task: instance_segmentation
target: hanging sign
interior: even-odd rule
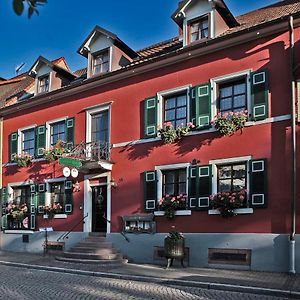
[[[76,159],[74,159],[66,157],[61,157],[63,158],[59,158],[59,164],[62,165],[69,166],[73,167],[78,168],[82,167],[82,162],[80,160]]]
[[[64,167],[63,169],[63,173],[64,177],[69,177],[71,173],[70,169],[68,167]]]
[[[74,168],[72,168],[71,171],[71,175],[73,178],[77,178],[78,176],[78,170]]]

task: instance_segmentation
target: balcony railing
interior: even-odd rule
[[[95,142],[92,142],[88,143],[82,142],[79,144],[70,149],[70,151],[66,156],[70,157],[84,161],[102,161],[100,160],[110,161],[111,144],[107,142],[99,141]]]

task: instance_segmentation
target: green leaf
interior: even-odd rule
[[[16,14],[20,16],[23,12],[24,11],[24,7],[23,0],[13,0],[13,8]]]

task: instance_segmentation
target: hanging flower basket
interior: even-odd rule
[[[246,109],[245,111],[237,112],[232,112],[221,114],[223,113],[218,113],[215,117],[212,122],[211,122],[220,133],[224,136],[229,136],[233,135],[236,131],[241,130],[245,127],[245,123],[246,123],[248,119],[248,115]]]
[[[182,194],[178,196],[173,196],[167,195],[160,200],[159,203],[159,209],[165,211],[165,214],[166,218],[171,220],[172,219],[175,217],[176,210],[183,209],[187,208],[186,207],[186,202],[187,196]]]
[[[185,125],[183,123],[182,125],[177,127],[177,129],[174,128],[171,122],[168,122],[164,123],[162,128],[158,127],[158,132],[164,144],[170,144],[174,143],[179,140],[183,137],[187,135],[195,126],[190,122]]]
[[[242,208],[246,207],[246,192],[247,191],[244,190],[237,192],[220,192],[216,194],[210,196],[210,203],[212,208],[214,209],[218,209],[220,212],[221,216],[225,217],[229,217],[236,216],[235,209]]]
[[[22,154],[15,155],[13,159],[14,162],[17,163],[18,167],[25,167],[29,166],[32,161],[33,157],[30,154],[26,153],[20,153]]]

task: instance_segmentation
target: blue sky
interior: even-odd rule
[[[21,63],[26,63],[25,69],[29,69],[39,55],[43,56],[51,60],[61,56],[65,56],[72,70],[78,69],[86,66],[86,60],[75,52],[96,24],[109,30],[116,34],[126,43],[135,50],[140,49],[149,45],[168,39],[177,35],[177,27],[170,17],[177,7],[178,0],[89,0],[82,1],[76,0],[72,1],[62,0],[49,0],[47,4],[40,8],[40,16],[35,15],[29,20],[25,14],[19,17],[14,14],[12,8],[12,0],[0,0],[0,34],[1,38],[0,57],[0,77],[8,78],[14,76],[14,68]],[[224,0],[234,15],[238,15],[277,2],[277,0],[260,0],[254,1]]]

